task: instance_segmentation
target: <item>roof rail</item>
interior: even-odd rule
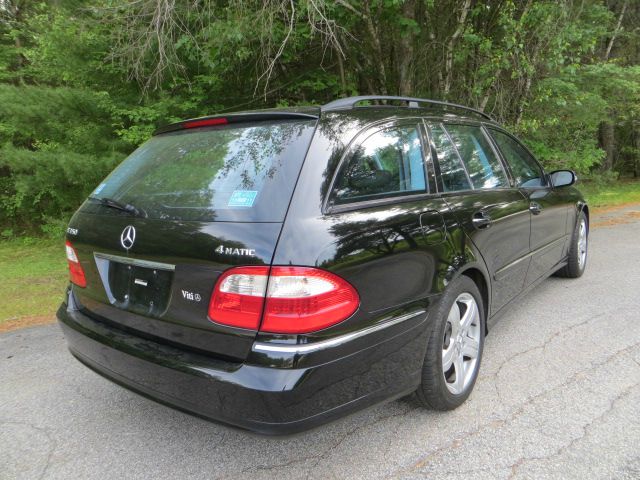
[[[365,101],[376,101],[385,100],[402,101],[407,102],[409,108],[419,108],[419,104],[428,104],[442,106],[455,109],[463,110],[477,114],[489,120],[493,121],[492,117],[486,113],[476,109],[457,104],[442,101],[409,97],[393,96],[388,96],[368,95],[366,96],[356,96],[338,99],[326,104],[321,107],[322,112],[355,108],[356,104]]]

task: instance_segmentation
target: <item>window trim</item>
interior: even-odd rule
[[[437,152],[431,131],[429,127],[427,118],[422,118],[422,126],[424,131],[425,139],[425,145],[429,146],[430,155],[434,178],[435,192],[439,193],[443,193],[443,187],[441,179],[441,174],[440,167],[439,163],[437,159]]]
[[[325,215],[342,213],[381,206],[390,205],[401,203],[408,203],[414,201],[421,201],[436,197],[441,194],[434,192],[430,192],[426,193],[421,191],[413,195],[393,196],[371,199],[360,201],[334,205],[330,205],[325,213]]]
[[[504,162],[508,167],[513,180],[513,186],[517,189],[523,189],[528,191],[532,190],[547,189],[554,188],[548,174],[542,165],[531,151],[514,135],[499,126],[493,125],[487,125],[483,125],[486,129],[489,136],[496,149],[499,153]],[[509,162],[501,151],[497,142],[491,133],[492,130],[499,132],[514,140],[525,152],[529,154],[539,168],[545,181],[546,185],[540,186],[518,186],[516,182],[516,177]]]
[[[445,132],[459,159],[462,165],[465,172],[466,177],[470,186],[472,190],[481,190],[476,188],[470,176],[469,171],[465,162],[461,155],[459,150],[456,145],[450,133],[446,127],[442,124],[443,131]],[[451,125],[457,125],[452,123],[451,123]]]
[[[399,120],[378,122],[367,125],[354,135],[342,154],[334,170],[327,194],[323,203],[322,210],[323,215],[374,206],[397,202],[404,202],[434,194],[430,189],[425,153],[423,133],[420,128],[421,122],[421,117],[412,117]],[[374,134],[386,130],[401,128],[409,125],[416,129],[421,146],[423,172],[425,183],[425,190],[409,191],[389,192],[388,196],[359,200],[355,200],[339,204],[332,203],[337,179],[344,166],[351,158],[356,148]]]
[[[437,150],[433,136],[428,120],[423,120],[427,131],[429,135],[429,139],[432,150],[432,156],[434,159],[434,164],[436,171],[436,183],[438,187],[438,192],[441,194],[445,194],[463,192],[472,192],[474,189],[465,165],[460,156],[455,145],[454,145],[448,132],[444,126],[444,122],[437,120],[432,121],[431,124],[438,124],[443,130],[449,139],[453,146],[457,156],[462,166],[471,189],[467,189],[451,191],[446,191],[444,188],[444,184],[442,180],[442,173],[437,153]]]
[[[422,139],[423,154],[428,184],[428,191],[431,193],[435,193],[439,192],[439,188],[437,180],[436,167],[434,159],[435,151],[432,144],[427,127],[423,118],[419,125],[420,134]]]

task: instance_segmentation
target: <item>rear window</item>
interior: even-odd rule
[[[112,199],[125,204],[130,204],[143,211],[150,218],[184,221],[216,221],[283,222],[296,180],[314,130],[316,120],[267,122],[258,122],[174,132],[153,137],[136,150],[107,177],[93,192],[92,197]],[[98,202],[89,201],[84,206],[111,214],[127,214],[120,211],[104,207]]]

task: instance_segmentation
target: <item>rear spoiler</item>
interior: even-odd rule
[[[319,111],[317,116],[311,113],[277,111],[265,111],[261,112],[254,112],[224,115],[208,116],[176,122],[159,128],[153,132],[153,136],[165,133],[175,131],[193,128],[216,126],[247,122],[278,120],[311,120],[319,118]]]

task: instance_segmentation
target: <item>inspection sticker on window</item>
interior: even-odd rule
[[[258,192],[257,191],[253,191],[235,190],[230,197],[228,201],[228,207],[252,207]]]
[[[105,183],[101,183],[94,191],[93,194],[96,195],[100,193],[106,185]]]

